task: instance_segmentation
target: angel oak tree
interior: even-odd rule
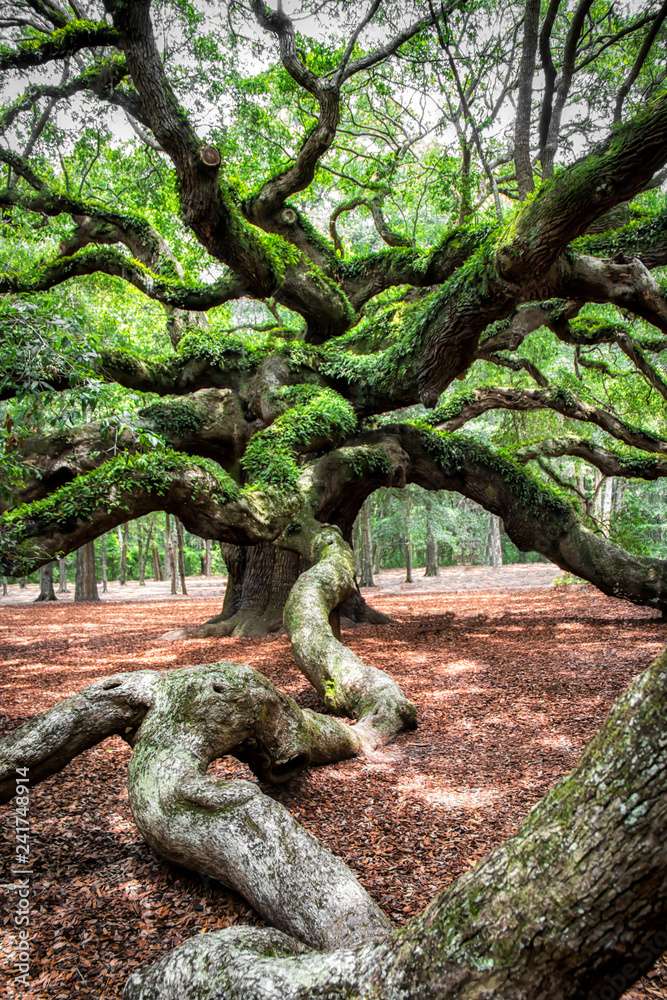
[[[667,610],[667,563],[627,552],[595,529],[548,458],[576,457],[608,475],[657,479],[667,473],[667,440],[660,435],[667,381],[653,357],[667,346],[667,298],[658,274],[667,261],[667,217],[656,196],[667,160],[667,98],[663,65],[667,3],[649,2],[639,11],[591,2],[430,3],[372,0],[362,15],[353,3],[231,3],[223,10],[146,0],[6,0],[0,20],[8,42],[0,51],[4,83],[0,154],[7,182],[0,193],[7,252],[0,287],[11,323],[0,388],[5,405],[5,465],[12,477],[0,527],[2,572],[17,576],[74,550],[120,524],[157,509],[175,513],[190,532],[222,542],[230,576],[222,614],[189,634],[261,633],[284,622],[296,660],[330,714],[305,711],[244,665],[221,663],[166,672],[142,671],[105,678],[9,735],[0,746],[3,799],[15,794],[17,769],[28,767],[32,783],[50,777],[86,748],[115,733],[131,744],[130,805],[140,833],[160,856],[214,876],[241,892],[275,929],[239,928],[198,936],[127,980],[125,998],[579,998],[620,993],[641,975],[667,941],[667,659],[664,653],[622,696],[580,762],[531,813],[515,836],[441,893],[405,929],[396,931],[349,871],[253,783],[211,778],[210,761],[232,753],[268,782],[283,783],[303,769],[379,748],[417,720],[412,704],[388,675],[360,661],[340,640],[339,611],[369,617],[356,588],[350,531],[363,502],[380,485],[457,491],[499,516],[519,549],[536,551],[616,597]],[[124,281],[164,308],[169,354],[114,345],[70,348],[31,326],[25,303],[38,302],[44,320],[64,304],[58,285],[112,298]],[[37,432],[16,424],[26,400],[51,399],[104,385],[107,413],[99,422],[63,427],[44,416]],[[461,425],[495,409],[542,415],[543,441],[520,440],[513,456],[458,433]],[[144,395],[133,420],[112,422],[107,411]],[[112,133],[123,119],[137,137],[120,155]],[[473,383],[472,368],[504,371],[506,384]],[[562,490],[524,468],[537,460]],[[573,434],[574,421],[589,425],[587,438]],[[319,231],[326,212],[331,242]]]

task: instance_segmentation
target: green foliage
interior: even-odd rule
[[[654,484],[634,481],[626,484],[622,504],[616,507],[612,515],[610,535],[611,539],[629,550],[638,554],[663,559],[667,558],[667,490],[664,479]]]
[[[383,448],[369,446],[357,446],[353,448],[340,448],[339,455],[343,461],[354,473],[359,478],[388,474],[391,469],[391,463]]]
[[[197,410],[194,404],[190,400],[176,401],[167,402],[161,401],[152,404],[139,411],[139,416],[150,420],[158,433],[178,436],[195,433],[202,426],[203,416]]]
[[[295,455],[300,452],[314,452],[339,443],[354,432],[358,420],[350,403],[333,390],[303,384],[284,388],[275,392],[275,399],[286,406],[285,412],[275,420],[269,428],[254,435],[247,446],[241,464],[251,483],[275,486],[288,490],[296,489],[299,471]]]

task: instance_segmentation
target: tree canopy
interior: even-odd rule
[[[615,596],[667,611],[667,564],[625,531],[632,552],[611,540],[592,503],[594,475],[650,482],[667,475],[666,376],[659,359],[667,343],[665,169],[667,165],[666,2],[404,0],[265,2],[191,3],[180,0],[7,0],[0,16],[2,228],[0,395],[4,438],[0,566],[16,576],[89,542],[119,524],[159,509],[176,514],[190,532],[229,546],[229,565],[250,548],[292,561],[283,619],[298,663],[330,711],[358,720],[355,727],[307,716],[242,671],[120,680],[89,694],[91,705],[108,705],[87,739],[131,730],[137,825],[165,857],[181,857],[173,843],[196,836],[187,824],[177,834],[154,814],[149,785],[162,780],[161,761],[178,746],[178,704],[201,683],[193,725],[202,744],[169,784],[168,797],[187,792],[198,807],[267,809],[243,790],[215,795],[193,776],[202,762],[237,747],[269,779],[382,744],[416,721],[412,705],[391,678],[358,660],[339,640],[337,612],[357,592],[349,538],[363,501],[381,486],[458,492],[499,517],[517,548],[535,551]],[[479,883],[461,884],[416,923],[401,946],[415,956],[423,943],[434,988],[405,966],[372,904],[355,898],[354,941],[369,941],[358,958],[305,959],[295,974],[267,971],[287,996],[318,996],[317,975],[341,990],[390,989],[388,996],[459,996],[452,967],[466,967],[473,996],[580,996],[622,959],[629,942],[659,926],[665,903],[628,897],[628,934],[607,951],[582,948],[565,981],[545,990],[553,971],[546,956],[539,983],[515,950],[463,944],[456,930],[475,893],[506,902],[514,890],[500,875],[500,853]],[[545,822],[563,826],[572,793],[590,822],[601,771],[620,781],[624,753],[608,733],[628,725],[638,762],[665,755],[638,719],[660,710],[661,667],[656,667],[618,709],[618,719],[581,766],[581,792],[564,783],[544,808]],[[351,938],[308,931],[312,899],[300,910],[262,895],[266,870],[247,897],[291,938],[272,933],[238,943],[242,974],[263,948],[294,956],[297,937],[314,947],[338,948]],[[204,722],[212,686],[217,693],[245,689],[250,703],[270,704],[280,738],[247,721],[223,740]],[[44,778],[83,747],[57,714],[62,749],[44,757],[42,724],[9,752],[8,775],[27,746]],[[543,836],[537,815],[523,840],[509,842],[503,862],[515,875],[528,842]],[[240,988],[237,971],[217,996],[273,996]],[[664,864],[645,852],[646,883],[665,877]],[[505,918],[485,901],[478,920],[491,926]],[[611,854],[592,863],[596,878],[613,870]],[[136,982],[126,996],[163,996]]]

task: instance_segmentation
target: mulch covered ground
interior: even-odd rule
[[[549,587],[451,593],[402,587],[396,582],[369,595],[372,603],[391,615],[398,624],[350,629],[343,637],[363,659],[391,673],[418,707],[421,725],[369,760],[353,760],[307,773],[274,794],[320,839],[351,866],[371,894],[399,925],[405,922],[439,890],[513,832],[531,807],[576,761],[622,688],[655,657],[666,641],[667,625],[653,612],[608,599],[590,589]],[[242,900],[216,884],[157,860],[142,841],[132,823],[124,784],[129,749],[117,737],[80,756],[65,772],[34,788],[31,794],[31,857],[34,871],[31,900],[31,988],[12,986],[13,897],[7,896],[2,961],[8,973],[7,998],[119,998],[126,977],[192,935],[238,922],[260,922]],[[317,707],[317,698],[296,670],[284,635],[261,640],[221,639],[163,643],[158,638],[166,630],[211,616],[220,608],[219,599],[74,606],[11,604],[0,609],[2,729],[6,731],[98,678],[118,671],[182,666],[229,658],[256,666],[304,706]],[[667,967],[663,965],[627,995],[636,998],[667,998]],[[3,861],[14,856],[12,805],[2,808]],[[216,766],[234,776],[252,777],[233,761]]]

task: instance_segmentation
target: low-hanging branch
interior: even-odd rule
[[[153,403],[143,408],[132,421],[111,420],[63,429],[51,435],[24,435],[11,451],[13,459],[22,463],[26,474],[20,484],[6,500],[0,499],[0,508],[28,503],[45,498],[56,489],[80,476],[100,467],[116,456],[141,453],[148,439],[183,454],[216,460],[225,468],[233,467],[241,458],[251,432],[258,429],[258,421],[250,422],[246,419],[241,400],[232,391],[210,388],[201,390],[182,399]]]
[[[388,425],[355,440],[357,444],[384,449],[386,456],[385,483],[395,485],[410,481],[430,490],[452,490],[462,494],[503,519],[507,534],[520,550],[540,552],[561,568],[592,583],[606,594],[659,609],[667,608],[667,561],[632,554],[582,525],[569,498],[547,486],[513,461],[469,439],[408,424]]]
[[[37,567],[51,561],[56,555],[69,553],[128,520],[160,509],[176,514],[187,529],[204,537],[217,538],[237,545],[273,540],[283,530],[298,506],[298,498],[283,496],[278,504],[269,487],[263,491],[241,490],[231,478],[206,460],[193,461],[190,456],[158,451],[148,455],[123,455],[57,489],[44,499],[15,509],[0,520],[0,565],[8,575],[22,575],[27,567]]]
[[[352,947],[363,942],[384,940],[392,926],[346,866],[300,826],[280,803],[263,794],[257,785],[244,781],[224,781],[206,773],[209,764],[230,754],[245,762],[265,781],[279,785],[309,767],[358,755],[363,742],[352,728],[328,716],[302,709],[257,671],[235,663],[218,663],[166,672],[148,671],[113,675],[95,683],[30,722],[0,742],[0,801],[15,795],[18,768],[30,766],[31,785],[60,770],[80,752],[117,733],[132,746],[128,777],[129,805],[137,828],[161,858],[209,875],[240,892],[268,922],[316,948]],[[295,891],[285,897],[283,881],[287,878]],[[320,887],[319,895],[312,894],[314,884]],[[184,723],[189,737],[183,739]]]

